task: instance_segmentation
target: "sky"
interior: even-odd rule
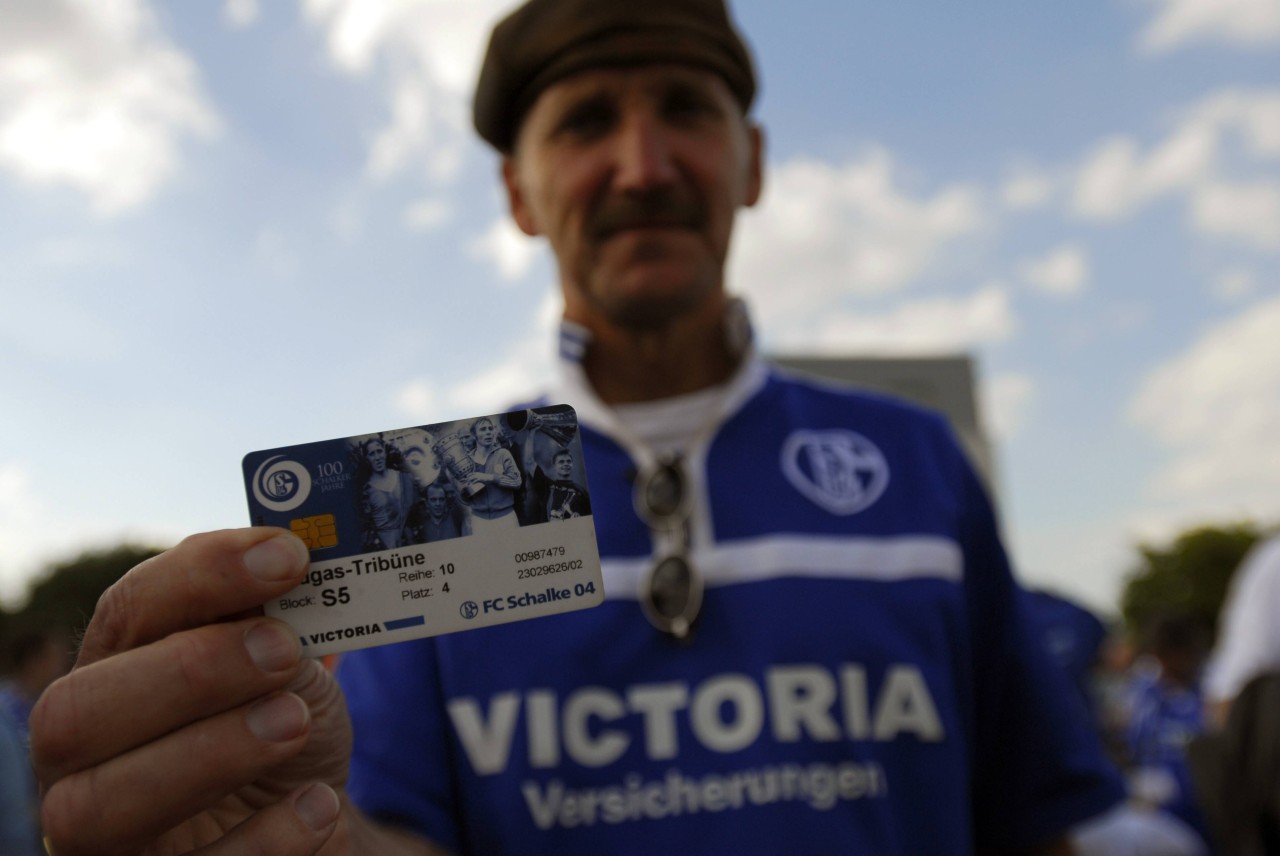
[[[512,6],[507,0],[0,0],[0,602],[16,606],[41,571],[82,551],[129,541],[167,545],[192,532],[247,524],[240,458],[251,451],[494,412],[548,384],[560,304],[547,249],[514,230],[497,182],[497,159],[470,131],[469,95],[490,26]],[[754,114],[767,133],[765,198],[740,218],[728,271],[729,288],[749,300],[763,351],[794,356],[970,355],[977,370],[982,421],[995,447],[1002,526],[1020,577],[1112,613],[1142,544],[1162,545],[1187,526],[1280,521],[1280,0],[1073,0],[1059,3],[832,0],[737,0],[734,9],[764,80]]]

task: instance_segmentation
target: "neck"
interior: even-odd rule
[[[740,363],[740,355],[732,352],[726,343],[723,327],[723,304],[716,304],[714,311],[682,316],[660,327],[641,330],[623,329],[607,324],[591,324],[592,340],[583,361],[584,372],[599,398],[608,405],[650,401],[694,392],[726,382]]]

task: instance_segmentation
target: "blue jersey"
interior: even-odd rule
[[[723,421],[686,458],[694,493],[693,558],[708,587],[693,641],[676,642],[647,623],[637,599],[653,549],[650,532],[632,505],[637,451],[577,373],[557,397],[578,408],[607,600],[594,609],[350,653],[339,671],[357,731],[349,789],[362,808],[465,853],[773,853],[964,854],[976,847],[1001,852],[1040,843],[1122,798],[1122,789],[1077,708],[1061,703],[1069,687],[1047,656],[1011,575],[983,489],[940,416],[892,400],[784,377],[752,357],[732,380]]]
[[[1067,674],[1087,715],[1101,727],[1101,714],[1094,687],[1095,668],[1107,635],[1106,626],[1094,613],[1069,599],[1046,591],[1032,591],[1028,593],[1033,620],[1040,628],[1043,641],[1050,656]]]
[[[1197,800],[1187,749],[1192,740],[1205,731],[1203,698],[1198,688],[1178,687],[1157,678],[1137,680],[1132,692],[1132,708],[1126,735],[1134,777],[1149,794],[1142,794],[1160,809],[1174,815],[1190,825],[1203,837],[1207,837],[1207,828]]]

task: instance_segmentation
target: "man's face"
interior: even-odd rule
[[[657,328],[720,292],[736,208],[756,203],[761,183],[761,139],[759,130],[747,123],[726,84],[714,73],[683,65],[646,65],[633,67],[589,69],[557,83],[542,92],[523,120],[513,155],[504,162],[503,173],[515,222],[529,235],[546,235],[556,256],[566,303],[566,318],[589,325],[598,320],[627,329]]]
[[[438,519],[444,516],[447,504],[445,494],[443,489],[435,486],[427,488],[427,503],[429,511],[433,518]]]
[[[370,442],[366,448],[366,456],[374,472],[382,472],[386,467],[386,454],[384,446],[378,442]]]
[[[495,437],[495,430],[493,425],[488,419],[482,419],[475,424],[474,431],[476,439],[481,447],[486,448],[493,445]]]
[[[567,453],[561,453],[556,455],[553,462],[556,478],[566,480],[571,477],[573,468],[573,459],[571,455]]]

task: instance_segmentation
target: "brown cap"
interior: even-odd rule
[[[481,70],[473,102],[473,121],[480,136],[501,151],[510,153],[523,115],[545,88],[568,75],[590,67],[631,65],[655,62],[675,62],[701,66],[721,75],[746,113],[754,99],[756,83],[749,51],[729,18],[724,0],[529,0],[494,27]]]

